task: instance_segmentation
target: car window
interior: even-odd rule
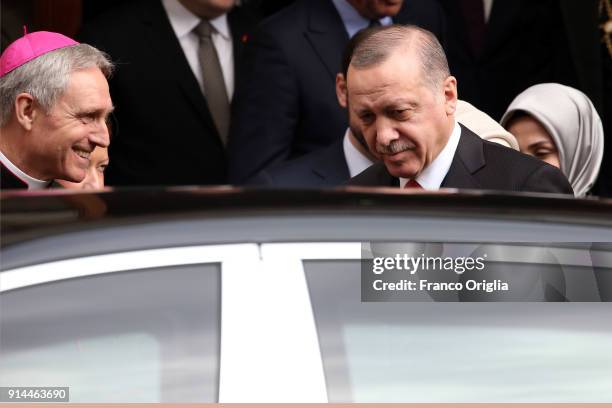
[[[515,244],[513,258],[499,259],[490,266],[490,270],[505,267],[506,278],[531,282],[528,290],[520,293],[525,299],[488,298],[453,294],[447,297],[425,291],[405,299],[392,298],[371,302],[362,302],[363,275],[358,272],[362,266],[360,259],[329,259],[311,254],[302,257],[316,324],[330,402],[609,402],[612,398],[612,354],[609,349],[612,342],[612,304],[599,301],[610,300],[612,259],[609,245],[565,244],[547,248],[541,244]],[[492,255],[497,247],[509,252],[507,245],[411,243],[366,245],[389,253],[408,248],[423,250],[429,245],[429,252],[476,253],[484,249]],[[542,250],[553,253],[556,265],[546,264],[545,272],[534,281],[522,273],[539,269],[536,259],[546,263],[554,258],[542,257]],[[521,272],[521,261],[526,259],[531,263]],[[555,291],[547,285],[551,276]]]
[[[555,200],[505,202],[505,198],[444,196],[382,201],[375,195],[354,196],[335,195],[319,203],[311,191],[278,206],[276,195],[257,205],[257,196],[235,191],[227,196],[201,193],[146,194],[117,192],[99,195],[108,205],[105,216],[47,208],[37,197],[3,200],[0,285],[0,385],[70,386],[70,402],[430,402],[612,401],[607,385],[611,383],[608,344],[612,344],[607,301],[612,300],[611,245],[591,241],[612,242],[612,233],[604,205],[585,202],[576,211],[566,203],[551,215]],[[453,256],[486,252],[502,276],[510,265],[511,279],[521,279],[531,266],[525,262],[515,265],[517,253],[532,254],[546,272],[532,280],[518,299],[475,297],[468,294],[424,292],[406,299],[365,299],[362,257],[386,254],[388,241],[410,242],[418,250],[425,243],[428,257],[440,249]],[[561,239],[579,242],[550,248],[547,243]],[[583,376],[570,387],[569,378]]]
[[[220,264],[203,264],[134,270],[62,280],[3,292],[0,298],[0,386],[57,386],[70,387],[70,402],[216,402],[218,398],[220,330]]]

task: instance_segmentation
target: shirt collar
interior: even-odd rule
[[[231,38],[227,16],[227,14],[224,14],[210,21],[210,23],[223,38],[227,40]]]
[[[415,180],[426,190],[439,190],[440,187],[449,170],[459,143],[461,133],[461,129],[457,121],[455,119],[454,127],[452,132],[446,145],[438,155],[419,175]],[[400,187],[403,188],[410,179],[400,178]]]
[[[349,36],[349,38],[355,35],[360,30],[369,27],[370,21],[359,14],[356,9],[345,0],[332,0],[339,14]],[[387,16],[378,20],[382,26],[392,25],[393,21],[391,17]]]
[[[163,5],[170,21],[172,28],[179,39],[189,35],[197,27],[201,20],[198,16],[194,14],[186,8],[177,0],[162,0]],[[230,32],[226,14],[222,15],[209,21],[212,26],[223,38],[228,39],[230,38]]]
[[[18,178],[28,185],[28,190],[39,190],[46,189],[50,185],[51,181],[47,181],[39,180],[28,175],[21,170],[16,166],[0,151],[0,160],[9,171],[10,171]]]
[[[350,129],[347,129],[344,136],[343,143],[343,147],[345,158],[349,171],[350,176],[351,178],[359,174],[369,167],[374,163],[354,146],[350,139]]]

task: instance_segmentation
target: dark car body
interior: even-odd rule
[[[271,191],[225,188],[135,189],[96,193],[3,193],[1,206],[0,335],[0,386],[69,386],[72,402],[612,402],[612,278],[612,202],[598,199],[577,200],[558,196],[445,191],[428,194],[368,189]],[[432,254],[459,257],[487,253],[491,272],[503,267],[500,275],[517,285],[532,282],[514,297],[475,297],[426,291],[413,298],[364,299],[364,259],[386,251],[414,251],[418,256]],[[536,280],[530,272],[539,268],[547,269]]]

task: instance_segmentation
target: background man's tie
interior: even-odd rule
[[[227,142],[230,119],[230,106],[222,70],[216,50],[212,41],[211,34],[215,29],[210,24],[207,20],[202,20],[195,30],[200,40],[198,53],[202,71],[203,85],[204,91],[210,111],[224,146]]]

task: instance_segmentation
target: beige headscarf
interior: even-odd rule
[[[517,96],[508,108],[501,121],[502,126],[506,127],[515,114],[519,112],[525,112],[540,122],[550,135],[555,143],[559,153],[561,171],[565,174],[573,188],[576,197],[583,197],[592,187],[598,175],[602,160],[603,154],[604,135],[602,122],[589,98],[581,92],[573,88],[554,83],[546,83],[532,86]]]
[[[457,121],[465,126],[483,139],[488,141],[497,143],[515,150],[519,151],[519,146],[516,138],[492,118],[488,115],[467,102],[462,100],[458,100],[455,115]]]

